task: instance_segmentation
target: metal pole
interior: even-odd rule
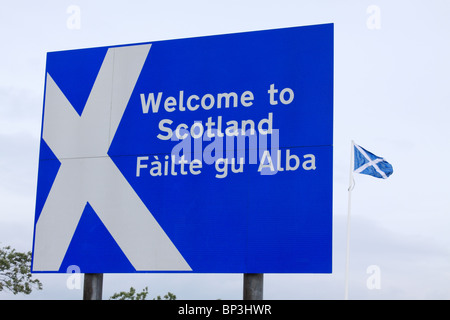
[[[353,176],[354,164],[354,142],[352,139],[351,144],[350,169],[349,181],[348,194],[348,204],[347,227],[347,233],[346,256],[345,279],[345,291],[344,300],[348,300],[349,275],[349,265],[350,243],[350,234],[351,202],[351,193],[354,186]]]
[[[263,300],[263,282],[264,274],[262,273],[244,273],[243,280],[243,300]]]
[[[102,300],[102,291],[103,277],[103,273],[86,273],[84,276],[83,300]]]

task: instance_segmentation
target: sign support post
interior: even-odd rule
[[[263,284],[264,274],[262,273],[244,273],[243,278],[243,300],[263,300]]]
[[[83,300],[102,300],[102,293],[103,277],[103,273],[85,273],[84,277]]]

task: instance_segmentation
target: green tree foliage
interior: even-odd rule
[[[145,287],[139,294],[132,286],[128,292],[122,291],[118,293],[115,293],[112,297],[111,295],[110,300],[146,300],[147,297],[149,293],[148,292],[148,287]],[[154,300],[176,300],[176,296],[172,293],[168,292],[162,299],[159,295],[155,298],[152,299]]]
[[[159,295],[155,298],[152,300],[172,300],[176,300],[176,295],[170,292],[169,292],[165,295],[164,295],[163,299],[161,299],[161,297]]]
[[[31,268],[31,252],[23,253],[17,251],[9,246],[0,248],[0,291],[7,290],[15,294],[19,293],[30,294],[34,288],[38,290],[42,290],[42,283],[37,279],[32,279]]]

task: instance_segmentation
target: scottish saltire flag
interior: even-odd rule
[[[389,177],[393,173],[393,169],[392,165],[382,158],[377,156],[358,145],[354,143],[354,173],[364,174],[373,176],[377,178],[381,178],[385,179]]]

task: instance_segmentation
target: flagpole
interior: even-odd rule
[[[346,257],[345,280],[345,300],[348,300],[349,273],[349,258],[350,236],[350,228],[351,206],[351,193],[353,186],[353,181],[354,151],[354,142],[352,139],[351,144],[350,169],[349,179],[348,196],[348,204],[347,227],[347,234],[346,253]]]

